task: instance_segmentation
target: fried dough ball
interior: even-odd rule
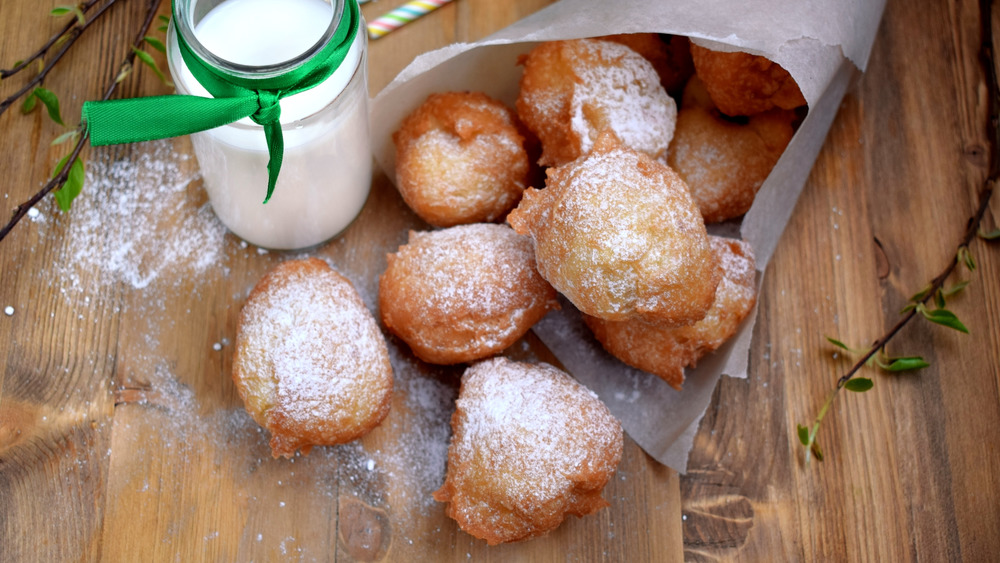
[[[684,368],[696,366],[697,361],[732,337],[743,320],[751,311],[756,301],[757,293],[754,256],[750,245],[742,241],[710,236],[713,250],[719,257],[724,274],[718,288],[715,301],[704,319],[690,326],[670,328],[644,322],[640,320],[608,321],[584,315],[584,319],[598,340],[607,351],[627,364],[660,377],[679,391],[684,380]]]
[[[493,545],[541,536],[556,528],[568,514],[584,516],[609,505],[600,495],[619,464],[623,449],[622,427],[597,397],[565,373],[547,364],[529,364],[496,358],[475,364],[465,371],[451,423],[453,434],[449,447],[445,484],[433,495],[436,501],[449,503],[445,511],[464,531]]]
[[[682,179],[669,167],[620,144],[611,132],[603,133],[590,154],[564,166],[549,169],[545,190],[528,189],[518,207],[508,215],[508,221],[518,233],[528,234],[533,238],[539,273],[584,313],[610,320],[620,320],[635,316],[679,326],[701,320],[711,305],[721,273],[712,253],[703,221]]]
[[[290,457],[299,449],[306,455],[313,445],[330,445],[348,442],[364,435],[380,423],[389,411],[393,385],[393,375],[384,338],[374,319],[349,281],[320,259],[311,259],[285,261],[267,273],[255,286],[241,312],[236,339],[232,377],[248,411],[257,423],[269,431],[273,457]]]
[[[792,124],[796,118],[795,111],[774,109],[745,118],[747,123],[738,123],[723,117],[712,105],[702,82],[697,78],[692,78],[686,88],[667,162],[687,183],[706,223],[719,222],[745,214],[751,206],[758,191],[795,133]]]
[[[743,52],[730,52],[714,51],[692,43],[690,48],[696,75],[703,80],[712,99],[721,112],[731,116],[753,115],[776,107],[788,110],[805,105],[806,101],[795,81],[784,68],[764,57]]]
[[[636,52],[619,43],[590,39],[543,42],[519,61],[524,67],[516,109],[523,122],[541,141],[543,151],[538,164],[549,166],[565,164],[590,151],[600,132],[605,129],[612,129],[625,145],[657,158],[665,153],[673,134],[676,118],[676,105],[660,84],[660,79],[652,65]]]
[[[686,36],[668,35],[653,33],[633,33],[602,36],[597,39],[612,41],[626,45],[650,62],[660,77],[661,84],[670,96],[680,95],[686,82],[695,73],[690,53],[690,41]]]
[[[396,172],[398,189],[404,200],[417,215],[432,225],[442,227],[500,219],[517,204],[525,187],[529,172],[529,160],[516,116],[503,104],[479,92],[451,92],[432,95],[405,119],[393,136],[397,154]]]
[[[405,341],[420,359],[434,364],[453,364],[484,358],[500,352],[515,342],[549,311],[559,307],[555,290],[537,273],[531,242],[504,225],[483,223],[427,232],[410,232],[409,242],[387,256],[388,266],[379,283],[379,299],[382,319],[388,329]]]

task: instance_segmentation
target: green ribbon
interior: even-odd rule
[[[179,32],[175,35],[182,58],[194,76],[213,97],[209,98],[189,95],[174,95],[104,101],[88,101],[83,104],[82,117],[87,124],[91,144],[96,146],[163,139],[203,131],[231,123],[247,117],[263,127],[269,153],[267,194],[264,203],[271,198],[282,163],[284,145],[280,121],[280,98],[305,91],[323,82],[338,68],[351,48],[359,26],[359,8],[356,0],[345,0],[345,12],[331,40],[313,57],[303,64],[283,74],[265,78],[248,78],[237,76],[208,64],[193,52]],[[174,18],[178,17],[175,5]]]

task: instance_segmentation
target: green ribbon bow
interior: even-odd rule
[[[355,0],[345,0],[345,12],[332,38],[320,52],[305,63],[281,75],[265,78],[247,78],[236,76],[207,64],[192,51],[178,31],[176,37],[182,58],[195,77],[214,98],[185,95],[174,95],[104,101],[88,101],[83,104],[82,118],[87,123],[91,144],[96,146],[163,139],[203,131],[231,123],[247,117],[263,127],[269,153],[267,194],[264,203],[271,198],[282,162],[284,145],[280,121],[280,99],[309,89],[321,83],[337,69],[349,52],[359,27],[359,6]],[[178,15],[174,7],[174,19]]]

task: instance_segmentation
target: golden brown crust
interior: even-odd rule
[[[519,201],[529,174],[529,162],[517,117],[501,103],[479,92],[449,92],[432,95],[405,119],[393,136],[397,154],[396,177],[400,194],[415,213],[430,224],[441,227],[500,219]]]
[[[658,75],[650,63],[633,50],[619,43],[594,39],[543,42],[520,60],[524,67],[516,107],[518,114],[525,124],[541,141],[543,151],[538,164],[553,166],[565,164],[588,152],[602,130],[611,129],[626,145],[655,157],[665,154],[673,133],[676,116],[676,105],[663,88]]]
[[[623,435],[620,425],[597,397],[563,372],[547,364],[529,364],[496,358],[472,365],[464,374],[452,422],[453,436],[449,447],[446,483],[433,495],[437,501],[449,503],[445,511],[466,532],[492,545],[522,540],[543,535],[556,528],[568,515],[585,516],[609,504],[600,494],[620,462],[623,449]]]
[[[752,115],[775,108],[790,110],[805,105],[806,101],[795,81],[785,69],[764,57],[743,52],[720,52],[691,44],[691,53],[697,76],[703,80],[712,99],[721,112],[731,116],[743,116]]]
[[[285,261],[267,273],[252,290],[241,312],[237,333],[232,375],[236,387],[250,415],[271,433],[270,445],[274,456],[291,457],[298,449],[307,454],[312,445],[330,445],[348,442],[362,436],[380,423],[389,412],[393,382],[392,370],[385,341],[374,319],[348,280],[318,258]]]
[[[753,308],[757,294],[755,260],[750,245],[742,241],[710,236],[713,251],[717,254],[724,274],[717,291],[717,297],[705,318],[691,326],[679,327],[666,327],[637,320],[608,321],[585,315],[584,319],[598,340],[607,351],[627,364],[658,376],[675,388],[680,389],[684,380],[684,367],[695,367],[698,360],[715,350],[734,335],[740,324]]]
[[[636,315],[666,324],[683,325],[702,319],[712,302],[721,273],[709,244],[704,223],[682,179],[668,167],[622,145],[608,132],[604,133],[590,154],[565,166],[549,169],[545,190],[530,189],[507,219],[517,232],[533,237],[539,273],[584,313],[611,320],[622,320]]]
[[[518,235],[505,225],[475,224],[428,232],[411,232],[408,243],[387,257],[388,266],[379,283],[379,299],[382,319],[388,329],[405,341],[419,358],[434,364],[451,364],[472,361],[496,354],[515,342],[549,311],[558,307],[555,290],[538,274],[530,241]]]
[[[666,161],[687,183],[706,223],[719,222],[742,215],[749,210],[759,189],[777,162],[794,133],[792,124],[796,118],[794,111],[774,109],[746,118],[746,123],[739,123],[723,118],[713,106],[701,81],[697,78],[692,78],[686,88],[674,138]]]

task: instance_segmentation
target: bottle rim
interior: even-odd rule
[[[300,67],[319,53],[332,39],[343,17],[345,8],[344,0],[324,0],[333,7],[333,15],[329,25],[317,42],[302,53],[285,61],[264,65],[249,65],[234,62],[216,55],[206,48],[198,39],[194,31],[195,26],[193,6],[200,0],[174,0],[176,17],[172,18],[176,32],[182,35],[184,40],[194,53],[208,64],[234,75],[246,78],[264,78],[280,75]],[[215,2],[207,12],[222,2]]]

